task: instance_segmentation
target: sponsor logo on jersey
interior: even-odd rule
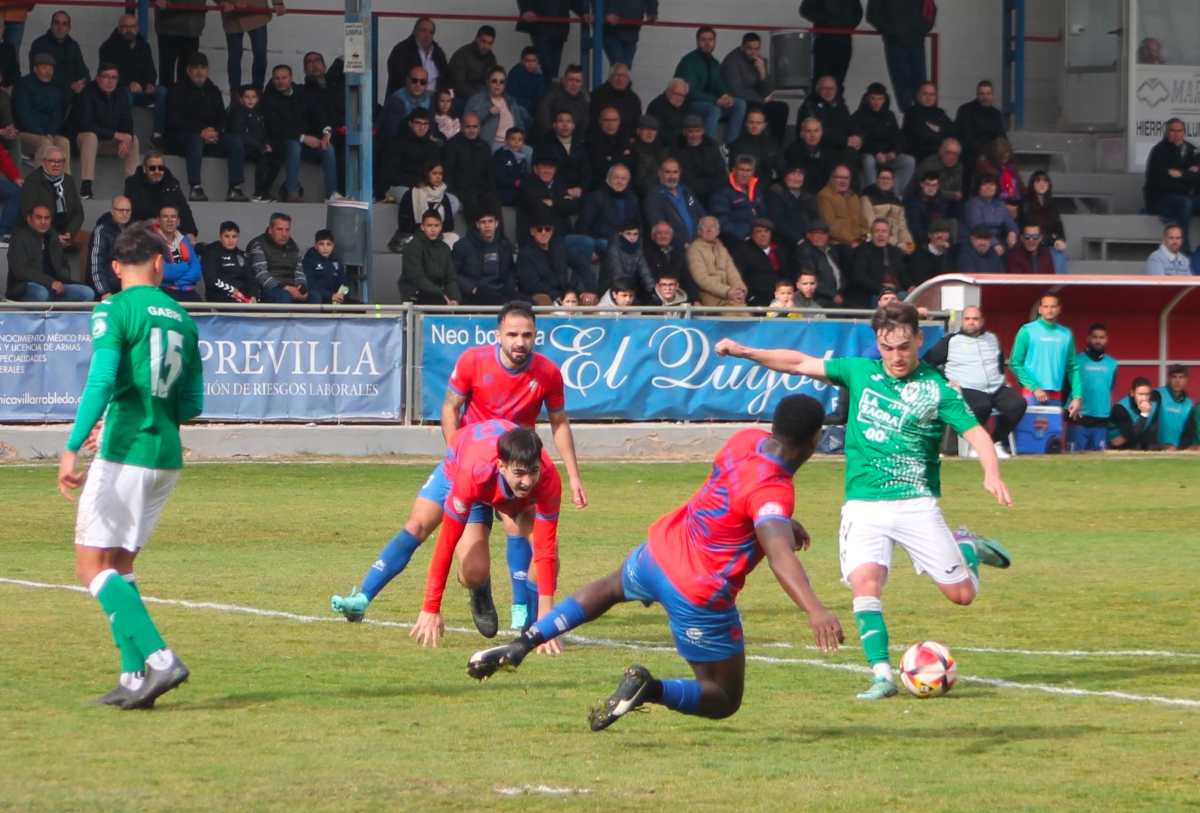
[[[756,518],[760,519],[768,517],[787,517],[782,504],[772,501],[762,505],[756,515]]]
[[[455,511],[460,514],[466,511],[467,507],[460,498],[454,497],[452,500],[452,505]]]
[[[703,631],[695,627],[691,627],[685,630],[685,636],[692,642],[697,642],[701,640],[704,634]]]

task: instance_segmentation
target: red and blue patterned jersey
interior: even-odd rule
[[[762,450],[770,434],[762,429],[745,429],[734,434],[716,455],[708,480],[684,505],[658,519],[649,529],[648,540],[650,551],[674,587],[696,605],[718,610],[731,608],[749,573],[765,555],[755,536],[755,527],[766,521],[790,521],[794,508],[793,472],[779,458]]]
[[[452,485],[443,507],[443,522],[429,570],[424,608],[428,612],[439,612],[453,553],[466,526],[472,505],[481,502],[508,516],[518,516],[531,506],[535,510],[532,535],[533,561],[540,595],[553,595],[556,587],[557,563],[557,527],[561,498],[561,480],[555,465],[544,448],[541,453],[541,476],[528,497],[518,497],[510,489],[499,469],[498,439],[516,426],[514,422],[502,420],[488,420],[461,428],[454,436],[443,463],[445,475]]]
[[[509,369],[500,361],[500,349],[497,344],[469,349],[460,356],[448,383],[450,389],[467,400],[466,410],[462,422],[464,426],[491,419],[509,420],[520,426],[533,428],[544,404],[549,413],[563,411],[565,404],[563,379],[559,368],[542,354],[531,353],[527,362],[519,368]]]

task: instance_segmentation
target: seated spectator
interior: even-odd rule
[[[446,143],[444,150],[445,179],[449,193],[461,202],[482,200],[494,196],[496,185],[494,168],[491,158],[492,153],[489,145],[480,138],[481,129],[478,116],[467,112],[461,119],[462,131]],[[427,145],[422,144],[422,151],[431,151]]]
[[[747,102],[747,116],[751,110],[757,108],[763,112],[770,135],[777,145],[782,145],[785,137],[789,112],[787,103],[773,99],[772,86],[767,63],[761,52],[762,45],[760,36],[752,31],[743,35],[740,47],[731,50],[721,62],[721,72],[723,80],[733,96]],[[732,145],[731,152],[738,152]]]
[[[626,65],[619,62],[611,65],[609,76],[606,82],[594,89],[591,96],[589,114],[589,132],[600,128],[602,115],[608,107],[615,109],[619,115],[620,123],[619,131],[626,140],[633,140],[635,126],[642,114],[643,108],[640,98],[636,92],[632,90],[630,68]]]
[[[768,318],[782,317],[787,318],[803,318],[800,313],[788,312],[795,308],[796,288],[796,283],[789,279],[778,279],[775,283],[773,294],[769,306],[770,310],[764,315]]]
[[[854,308],[876,308],[877,293],[886,285],[898,289],[907,270],[906,256],[891,243],[891,230],[887,219],[876,219],[871,223],[870,240],[861,244],[854,252],[852,264],[844,295],[846,306]]]
[[[930,229],[933,223],[941,222],[949,225],[952,244],[957,242],[957,232],[958,224],[955,214],[957,210],[956,205],[946,200],[940,193],[940,177],[936,172],[930,171],[920,178],[917,191],[906,196],[904,205],[906,222],[914,243],[918,248],[928,243]]]
[[[1191,258],[1191,273],[1195,276],[1200,276],[1200,251],[1196,251]]]
[[[962,148],[958,139],[948,138],[943,141],[936,154],[923,159],[915,171],[915,179],[922,179],[930,173],[936,173],[939,178],[939,193],[946,202],[954,207],[956,214],[965,198],[964,175],[964,168],[961,162]]]
[[[669,83],[663,93],[651,100],[645,111],[659,122],[659,137],[663,144],[672,145],[680,141],[684,128],[684,120],[688,117],[687,98],[689,91],[687,82],[675,76]]]
[[[549,211],[536,211],[529,219],[528,233],[519,246],[516,266],[519,288],[536,305],[549,305],[561,300],[569,288],[571,276],[564,241],[557,233],[556,220]]]
[[[756,167],[754,158],[750,156],[736,156],[733,169],[729,174],[725,185],[712,194],[708,211],[720,221],[722,235],[728,245],[732,246],[745,240],[750,236],[752,224],[765,213],[765,203],[763,199],[763,191],[755,174]]]
[[[655,285],[651,293],[645,300],[645,304],[657,307],[679,307],[688,304],[688,294],[683,288],[677,275],[665,271],[659,273],[655,281]]]
[[[885,166],[893,170],[896,188],[902,190],[907,188],[912,178],[916,163],[914,157],[903,152],[900,124],[890,106],[890,100],[885,87],[876,81],[869,86],[852,118],[856,129],[862,133],[862,181],[865,186],[870,186],[876,182],[877,171]]]
[[[970,231],[968,240],[960,245],[957,262],[957,269],[959,273],[971,275],[993,273],[1006,273],[1006,267],[1004,259],[1005,247],[1001,244],[995,242],[992,230],[986,226],[981,225]]]
[[[385,92],[385,98],[402,87],[410,69],[415,65],[425,66],[429,71],[429,85],[432,90],[450,89],[447,72],[448,68],[447,60],[443,48],[435,41],[436,25],[430,17],[420,17],[415,22],[410,36],[398,42],[389,53],[387,60],[387,82]]]
[[[813,298],[824,308],[844,305],[844,292],[847,281],[847,273],[843,271],[843,263],[847,272],[852,265],[838,257],[830,243],[830,227],[822,219],[818,218],[809,222],[805,243],[800,246],[797,253],[796,264],[802,271],[812,270],[816,276],[818,281]]]
[[[695,238],[698,222],[705,214],[704,208],[689,188],[680,183],[681,175],[680,161],[672,156],[660,162],[657,175],[658,183],[645,197],[643,209],[645,222],[653,224],[665,221],[672,229],[674,237],[682,247]]]
[[[12,99],[13,125],[17,128],[20,145],[24,150],[35,154],[45,147],[52,145],[62,150],[68,162],[70,157],[70,144],[65,134],[65,123],[68,106],[68,95],[54,82],[55,60],[51,54],[44,52],[31,56],[31,72],[15,83]]]
[[[19,73],[11,83],[4,73],[4,66],[0,62],[0,91],[4,91],[0,96],[0,147],[7,155],[10,161],[21,156],[21,148],[19,140],[19,131],[15,124],[13,109],[13,104],[11,96],[15,86],[15,82],[21,78]],[[3,52],[5,45],[4,41],[0,39],[0,61],[6,57]]]
[[[904,121],[901,134],[907,150],[918,163],[936,154],[944,140],[954,135],[954,123],[942,108],[938,106],[938,88],[933,82],[926,82],[918,88],[915,105],[904,113]]]
[[[338,197],[337,163],[333,146],[333,128],[325,119],[319,100],[301,86],[294,85],[291,67],[278,64],[272,71],[271,82],[262,101],[268,136],[274,152],[285,168],[285,180],[280,198],[285,202],[301,202],[304,198],[299,182],[300,160],[320,165],[323,175],[325,199],[333,200]]]
[[[112,260],[114,246],[117,238],[131,221],[132,205],[126,196],[118,196],[112,200],[110,211],[100,216],[91,232],[87,251],[89,280],[97,299],[105,300],[121,290],[121,281],[116,275]]]
[[[245,158],[256,161],[252,200],[262,202],[270,199],[270,187],[278,173],[279,159],[268,136],[266,122],[260,106],[260,90],[252,85],[243,85],[236,101],[231,105],[226,124],[227,133],[241,140]]]
[[[302,260],[298,246],[291,235],[292,219],[289,215],[279,212],[273,212],[264,233],[252,239],[246,247],[246,259],[261,290],[260,299],[263,303],[284,304],[307,304],[309,300],[308,282],[304,272]]]
[[[862,133],[850,112],[841,94],[838,82],[831,76],[822,76],[817,79],[814,93],[807,97],[799,109],[797,117],[797,130],[803,139],[803,125],[806,118],[816,118],[822,125],[822,146],[839,154],[832,160],[845,162],[857,167],[862,146]]]
[[[434,124],[442,140],[447,143],[461,132],[461,118],[454,113],[454,99],[452,91],[444,89],[436,92],[434,104]]]
[[[876,182],[863,190],[861,200],[864,218],[868,223],[881,218],[887,220],[891,229],[891,243],[907,253],[912,253],[915,248],[915,241],[909,229],[904,206],[897,192],[896,179],[890,167],[884,166],[879,169]]]
[[[125,179],[124,194],[131,200],[133,208],[132,221],[139,221],[157,218],[157,214],[165,204],[174,206],[180,214],[180,230],[196,239],[198,232],[196,223],[179,181],[167,167],[162,153],[152,149],[143,157],[142,164],[133,174]]]
[[[1016,274],[1054,274],[1055,270],[1053,261],[1050,254],[1051,250],[1043,245],[1044,236],[1037,225],[1029,224],[1022,228],[1018,246],[1006,254],[1006,272]]]
[[[1167,367],[1168,384],[1157,389],[1159,400],[1159,428],[1158,441],[1165,450],[1172,451],[1183,447],[1182,439],[1197,403],[1189,396],[1187,391],[1189,380],[1188,369],[1184,365],[1174,364]]]
[[[113,64],[118,70],[118,89],[129,91],[132,105],[146,107],[153,105],[158,76],[150,45],[139,32],[137,18],[132,14],[122,14],[116,27],[99,49],[99,64]]]
[[[951,224],[944,220],[938,220],[933,222],[929,229],[926,242],[909,256],[905,272],[901,279],[903,289],[910,291],[929,279],[956,271],[952,253]]]
[[[380,139],[395,139],[405,131],[405,122],[413,111],[419,109],[431,111],[435,96],[430,92],[428,74],[424,67],[415,66],[409,69],[404,86],[398,89],[388,96],[385,102],[379,132]]]
[[[810,222],[818,218],[816,197],[804,190],[805,171],[802,165],[788,166],[783,174],[781,182],[771,187],[767,192],[765,200],[768,216],[775,225],[776,238],[793,250],[803,242]]]
[[[399,283],[401,300],[422,305],[456,305],[464,300],[459,287],[452,250],[442,238],[442,222],[439,213],[432,208],[421,215],[420,227],[403,247],[403,258]]]
[[[704,25],[696,31],[697,48],[684,56],[676,66],[675,75],[685,80],[689,85],[688,106],[690,112],[703,117],[707,137],[716,140],[721,121],[726,121],[723,143],[731,143],[741,133],[746,111],[746,101],[732,95],[721,74],[720,65],[713,55],[717,39],[715,29]]]
[[[1089,328],[1086,349],[1075,357],[1081,383],[1081,404],[1079,414],[1069,423],[1068,436],[1070,450],[1074,452],[1104,451],[1108,444],[1108,431],[1112,402],[1112,390],[1115,383],[1118,366],[1118,362],[1106,353],[1108,331],[1104,323],[1093,323]]]
[[[54,58],[55,70],[53,82],[63,90],[68,101],[68,107],[89,82],[90,75],[79,45],[70,35],[72,24],[71,16],[64,11],[60,10],[53,13],[48,31],[33,41],[30,47],[30,58],[46,52]]]
[[[188,179],[190,201],[207,201],[208,197],[203,190],[201,176],[202,157],[206,155],[228,158],[228,189],[226,199],[230,201],[245,201],[249,199],[241,189],[244,170],[244,146],[239,138],[226,133],[226,109],[221,92],[209,78],[208,58],[202,53],[196,52],[187,59],[187,78],[171,87],[167,99],[166,142],[171,150],[185,156]],[[267,126],[271,126],[272,111],[266,110]]]
[[[218,227],[218,239],[205,245],[201,252],[201,266],[205,287],[205,295],[208,302],[257,303],[258,286],[245,254],[239,246],[240,228],[235,221],[224,221]]]
[[[1108,444],[1109,448],[1146,451],[1159,449],[1159,402],[1150,381],[1143,377],[1137,377],[1131,383],[1130,394],[1113,405],[1109,418],[1111,427]]]
[[[511,95],[506,94],[506,76],[503,68],[493,67],[487,75],[485,89],[469,97],[466,103],[465,112],[475,114],[479,119],[481,126],[481,137],[494,153],[504,145],[507,131],[514,126],[527,132],[532,122],[527,111],[519,105]]]
[[[643,198],[658,185],[657,173],[659,165],[668,155],[667,149],[658,141],[658,123],[652,116],[644,115],[639,119],[633,144],[632,169],[636,192]]]
[[[559,113],[564,112],[570,113],[577,129],[582,134],[590,117],[590,98],[584,87],[582,66],[571,64],[565,69],[562,79],[552,85],[539,104],[536,113],[537,131],[543,135],[550,132]]]
[[[434,161],[423,166],[421,181],[407,190],[397,204],[398,226],[388,245],[390,252],[400,253],[406,240],[416,234],[426,211],[437,211],[439,218],[439,233],[448,246],[452,247],[457,236],[454,232],[454,213],[444,180],[444,169],[442,163]]]
[[[495,29],[489,25],[481,25],[478,30],[473,41],[462,46],[453,53],[448,62],[445,80],[454,92],[457,99],[470,100],[473,96],[487,91],[487,84],[492,78],[492,73],[497,67],[497,61],[493,51],[496,35]],[[501,132],[513,125],[506,122]],[[516,124],[524,128],[527,124]],[[486,129],[487,123],[485,119],[483,123]]]
[[[305,78],[302,87],[316,102],[325,123],[332,128],[331,142],[333,146],[338,177],[338,192],[344,192],[346,188],[346,152],[345,148],[347,132],[346,101],[346,86],[343,57],[338,57],[327,70],[324,59],[320,52],[310,51],[305,54],[303,63]]]
[[[65,172],[67,157],[65,151],[55,146],[44,147],[40,157],[41,169],[35,169],[27,175],[21,187],[21,211],[27,216],[34,206],[39,204],[46,205],[52,213],[52,224],[58,240],[66,252],[82,251],[86,248],[90,235],[88,231],[81,228],[84,220],[83,204],[73,178]]]
[[[1137,50],[1136,56],[1136,60],[1138,64],[1162,65],[1167,63],[1162,51],[1162,43],[1158,38],[1148,37],[1143,39]]]
[[[784,162],[788,167],[800,167],[804,173],[804,191],[816,195],[827,183],[838,153],[824,144],[824,131],[820,120],[814,117],[808,117],[799,124],[800,136],[788,146],[784,153]]]
[[[615,278],[597,303],[597,307],[619,310],[630,309],[636,302],[638,284],[631,278]]]
[[[505,146],[493,153],[492,158],[496,183],[495,194],[503,206],[515,206],[521,180],[530,172],[530,161],[526,156],[525,134],[522,129],[514,127],[507,130]]]
[[[310,293],[309,304],[342,304],[348,302],[349,289],[344,265],[340,257],[335,251],[335,243],[333,233],[327,229],[320,229],[315,233],[313,246],[307,250],[302,259],[302,264]]]
[[[963,232],[974,234],[977,228],[986,227],[992,235],[993,244],[1008,249],[1015,247],[1019,229],[1014,219],[1003,202],[997,198],[998,183],[994,176],[981,175],[976,178],[974,196],[965,204],[963,216]]]
[[[955,124],[956,134],[962,145],[964,161],[969,166],[973,167],[975,161],[983,152],[986,146],[997,138],[1007,136],[1003,113],[994,106],[995,98],[994,84],[987,80],[982,80],[977,85],[975,99],[960,106],[956,113]]]
[[[98,68],[95,80],[87,85],[78,98],[78,132],[76,140],[80,150],[81,177],[80,196],[84,199],[92,199],[97,154],[103,148],[123,159],[125,176],[133,175],[140,162],[139,142],[133,131],[132,110],[129,93],[117,88],[118,74],[116,67],[108,63],[102,63]]]
[[[1178,224],[1168,224],[1164,230],[1162,243],[1146,260],[1145,274],[1155,276],[1186,276],[1192,273],[1191,264],[1187,255],[1183,253],[1184,231]]]
[[[1166,122],[1164,138],[1151,149],[1146,161],[1143,192],[1146,208],[1167,223],[1174,223],[1181,227],[1183,234],[1183,250],[1185,254],[1191,253],[1189,238],[1190,222],[1194,214],[1200,213],[1200,153],[1194,145],[1185,139],[1185,124],[1180,118],[1171,118]]]
[[[0,243],[7,243],[7,238],[11,235],[21,216],[21,187],[25,181],[6,149],[0,146],[0,208]]]
[[[1008,209],[1010,214],[1015,220],[1025,196],[1025,189],[1020,176],[1019,168],[1014,158],[1011,145],[1006,138],[1000,137],[989,143],[976,161],[975,170],[976,177],[990,175],[997,179],[997,196]]]
[[[553,129],[538,146],[535,151],[545,155],[556,164],[558,178],[573,197],[580,198],[591,186],[590,157],[573,115],[568,111],[563,110],[557,113],[553,120]]]
[[[406,189],[420,181],[422,168],[433,162],[441,162],[443,146],[430,134],[431,120],[428,110],[418,109],[409,114],[404,132],[397,138],[384,141],[381,145],[382,155],[381,171],[376,179],[376,197],[385,199],[390,196],[398,199]],[[497,190],[493,188],[483,191],[489,196],[494,196]],[[494,169],[491,174],[495,177]]]
[[[819,309],[823,307],[821,303],[816,297],[819,284],[817,272],[808,268],[802,268],[798,275],[794,292],[793,306],[797,308],[814,309]]]
[[[570,311],[581,306],[580,294],[576,291],[572,289],[567,289],[555,304],[560,306],[566,310],[555,311],[555,315],[569,315]]]
[[[832,170],[829,182],[817,196],[818,211],[822,219],[829,224],[832,245],[854,248],[860,244],[868,234],[869,224],[863,214],[861,199],[851,188],[852,173],[850,167],[841,163]]]
[[[755,218],[749,236],[735,245],[731,252],[736,266],[747,290],[746,304],[759,307],[769,305],[774,297],[777,283],[782,279],[792,282],[791,276],[790,255],[774,239],[772,222],[765,218]]]
[[[203,300],[197,288],[202,278],[201,264],[194,245],[186,235],[179,230],[180,214],[174,207],[167,205],[162,208],[158,218],[152,229],[158,233],[166,244],[167,250],[164,256],[162,281],[159,288],[178,301],[185,302],[198,302]]]
[[[716,142],[705,134],[702,120],[698,116],[690,115],[685,119],[683,135],[674,152],[681,170],[681,183],[689,189],[703,205],[707,205],[710,196],[726,181],[726,163]]]
[[[586,140],[589,164],[589,171],[594,185],[598,185],[601,179],[605,178],[610,168],[618,163],[630,168],[635,165],[632,130],[628,130],[623,126],[619,111],[613,107],[605,107],[599,114],[596,126],[589,134]]]
[[[457,279],[462,296],[461,303],[471,305],[501,305],[513,299],[517,293],[513,246],[499,232],[499,217],[497,212],[482,208],[477,216],[474,226],[464,237],[456,242],[452,251]]]
[[[684,301],[698,302],[699,291],[688,270],[686,252],[682,242],[676,240],[674,231],[668,222],[651,220],[650,240],[644,242],[644,254],[652,275],[657,280],[667,276],[677,281],[681,287]],[[654,292],[642,291],[649,304],[656,304]]]
[[[599,288],[610,289],[615,285],[628,283],[636,293],[654,286],[654,279],[644,253],[641,234],[640,216],[626,223],[609,243],[602,259]]]
[[[553,225],[555,234],[567,241],[571,226],[571,218],[579,213],[580,201],[558,176],[558,169],[551,156],[543,149],[535,153],[533,172],[522,179],[517,200],[517,231],[519,240],[524,241],[530,232],[530,225],[534,216]],[[590,265],[591,260],[591,243],[586,246],[587,257],[580,261]]]
[[[780,178],[783,168],[783,153],[779,144],[767,130],[767,120],[762,108],[755,106],[748,110],[743,131],[729,147],[730,169],[734,169],[733,163],[738,156],[749,156],[755,159],[756,165],[755,175],[763,185],[763,190]]]
[[[1056,273],[1066,273],[1067,263],[1065,231],[1059,210],[1053,196],[1052,182],[1046,172],[1039,170],[1031,175],[1019,215],[1018,221],[1019,225],[1037,225],[1043,236],[1043,246],[1050,250]]]
[[[689,271],[699,290],[700,304],[706,306],[737,306],[746,304],[747,290],[731,255],[720,238],[720,223],[714,216],[704,216],[699,222],[697,238],[688,245],[687,254]]]
[[[583,199],[580,213],[575,225],[575,233],[567,241],[568,253],[583,252],[584,241],[589,241],[590,252],[598,260],[607,250],[608,244],[625,225],[639,218],[640,206],[635,192],[630,188],[631,174],[625,165],[619,163],[612,166],[608,171],[605,185],[586,195]],[[587,285],[586,281],[578,281],[581,289],[598,293],[604,289]],[[579,271],[577,264],[573,260],[572,267]]]
[[[63,253],[62,244],[52,225],[51,209],[46,205],[39,202],[30,209],[23,223],[17,225],[9,241],[6,298],[14,301],[33,302],[81,302],[95,300],[95,292],[88,286],[74,282]]]

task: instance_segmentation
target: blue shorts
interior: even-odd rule
[[[665,608],[678,653],[689,662],[718,662],[740,654],[744,651],[743,633],[740,615],[735,606],[725,610],[713,610],[695,605],[673,586],[649,550],[647,542],[632,551],[622,567],[622,585],[626,600],[657,601]]]
[[[1089,427],[1071,423],[1068,428],[1069,447],[1072,452],[1095,451],[1102,451],[1106,449],[1108,444],[1108,429],[1104,426]]]
[[[427,479],[419,492],[417,496],[436,503],[441,508],[444,504],[452,489],[452,484],[444,473],[444,460],[434,470]],[[490,529],[493,522],[493,512],[490,506],[482,503],[474,503],[471,508],[468,518],[468,524],[484,524]]]

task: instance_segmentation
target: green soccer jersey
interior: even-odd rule
[[[94,354],[115,350],[120,357],[105,418],[99,457],[108,461],[150,468],[175,469],[183,467],[179,425],[200,413],[203,395],[203,376],[196,325],[184,309],[167,294],[152,286],[135,286],[95,305],[91,320]]]
[[[863,358],[842,358],[825,360],[826,378],[846,388],[849,408],[845,444],[847,463],[845,492],[847,500],[891,500],[940,496],[939,448],[946,423],[961,433],[979,425],[960,395],[930,366],[922,362],[909,376],[898,380],[887,373],[882,361]]]

